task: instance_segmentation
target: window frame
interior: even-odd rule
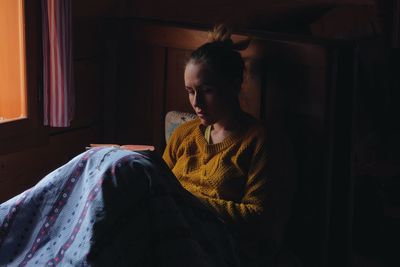
[[[0,125],[0,155],[15,152],[43,144],[47,142],[47,131],[43,125],[42,120],[42,114],[40,94],[41,89],[39,85],[42,81],[42,65],[43,67],[42,52],[41,11],[41,5],[40,1],[36,1],[24,0],[24,9],[25,23],[24,23],[25,37],[26,80],[27,118],[20,119],[2,123]]]

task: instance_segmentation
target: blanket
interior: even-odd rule
[[[182,187],[160,157],[153,152],[136,152],[115,148],[93,148],[77,156],[66,164],[50,173],[32,188],[0,205],[0,266],[164,266],[239,266],[232,240],[223,223],[194,197]]]

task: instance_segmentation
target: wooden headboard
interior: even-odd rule
[[[340,195],[348,192],[351,183],[349,178],[351,113],[352,93],[355,85],[356,75],[355,45],[315,39],[303,36],[251,31],[247,31],[233,35],[234,40],[244,40],[249,34],[253,39],[251,46],[241,54],[246,62],[247,70],[242,90],[241,101],[242,108],[252,114],[265,120],[271,129],[281,129],[283,134],[288,140],[293,149],[297,167],[298,184],[297,195],[293,210],[295,221],[289,231],[289,241],[307,258],[308,252],[318,267],[328,257],[326,252],[336,246],[341,248],[341,242],[348,237],[347,225],[349,217],[347,203],[340,200]],[[105,93],[106,103],[104,117],[105,126],[104,135],[104,142],[130,144],[152,144],[161,153],[165,145],[164,136],[164,118],[169,110],[192,111],[184,89],[183,73],[186,60],[193,50],[207,41],[207,29],[198,28],[132,19],[106,21],[105,25],[108,29],[106,45]],[[311,248],[305,248],[302,242],[307,239],[315,245]],[[279,164],[286,165],[284,154]],[[344,235],[330,234],[342,230]],[[315,251],[320,252],[321,258],[315,257]]]

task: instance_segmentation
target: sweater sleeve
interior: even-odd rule
[[[178,126],[173,132],[170,137],[168,141],[162,157],[163,159],[171,170],[172,170],[176,163],[180,155],[178,150],[182,142],[190,131],[189,131],[192,124],[191,122],[187,122]]]
[[[177,147],[177,139],[178,139],[176,134],[173,134],[177,131],[175,131],[171,136],[167,144],[162,157],[170,169],[172,170],[176,163],[176,152],[175,154]]]

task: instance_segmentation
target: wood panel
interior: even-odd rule
[[[0,157],[0,202],[4,201],[32,186],[48,173],[59,166],[65,163],[84,150],[87,145],[91,143],[100,142],[101,136],[100,127],[92,127],[55,135],[50,137],[47,145],[19,152],[7,154]]]
[[[119,8],[123,8],[121,5],[122,0],[88,0],[84,1],[72,1],[72,12],[75,18],[85,18],[91,17],[89,18],[109,16],[116,13]]]
[[[176,26],[166,25],[160,26],[160,24],[145,23],[138,21],[127,21],[129,24],[128,31],[132,32],[132,36],[135,41],[139,41],[158,46],[187,50],[195,50],[195,49],[208,41],[208,28],[201,29],[197,28],[187,28]],[[235,42],[245,41],[248,37],[247,35],[233,34],[231,39]],[[244,57],[248,57],[254,54],[254,48],[251,46],[240,54]]]
[[[73,22],[73,46],[74,50],[73,52],[74,60],[93,59],[98,56],[101,51],[102,46],[100,45],[102,40],[101,21],[99,18],[90,18],[74,17]]]
[[[75,115],[71,125],[72,128],[87,126],[100,121],[102,119],[103,105],[103,95],[102,74],[98,63],[88,60],[83,60],[81,61],[75,61],[74,65],[75,83]]]
[[[193,113],[193,110],[190,104],[189,100],[188,95],[185,89],[184,78],[184,70],[186,63],[190,56],[191,51],[171,48],[168,49],[167,71],[166,92],[166,96],[165,111],[167,112],[173,110],[175,110]]]
[[[161,47],[149,46],[142,43],[133,43],[128,40],[124,40],[118,48],[119,52],[116,91],[117,89],[116,97],[118,100],[116,113],[117,115],[117,142],[124,144],[147,144],[154,145],[158,150],[162,145],[163,139],[164,119],[162,115],[164,108],[164,95],[165,49]]]

